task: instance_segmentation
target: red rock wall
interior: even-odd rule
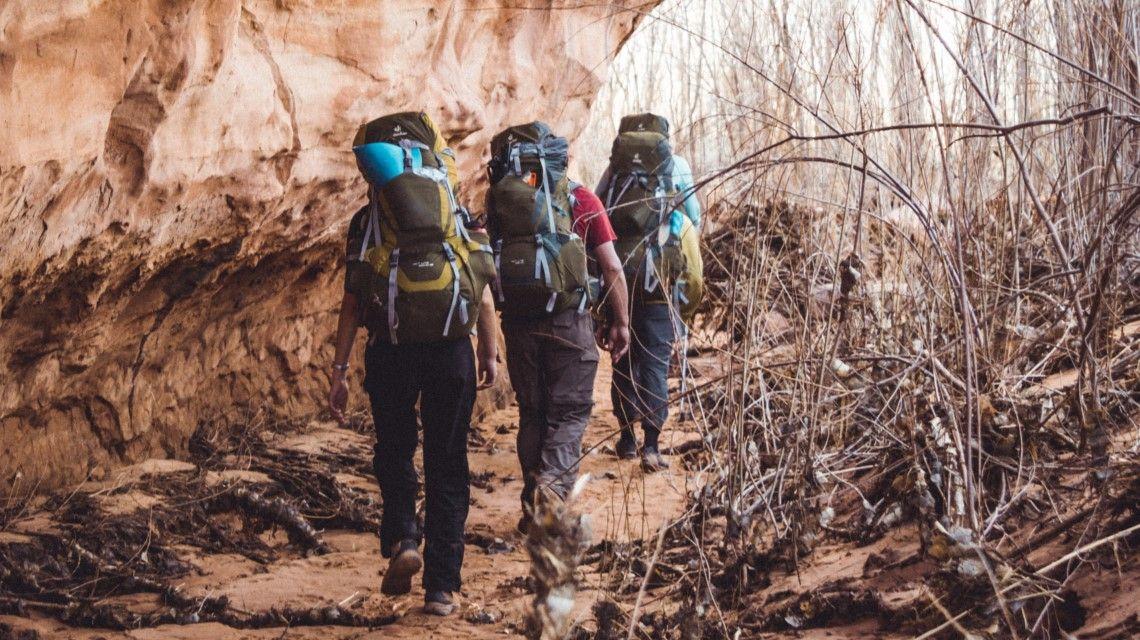
[[[10,0],[0,6],[0,383],[0,489],[62,486],[148,456],[178,456],[200,422],[267,416],[298,419],[321,410],[340,283],[341,235],[364,194],[348,145],[358,124],[386,112],[423,108],[435,118],[460,156],[467,201],[478,210],[482,155],[491,135],[508,123],[542,118],[572,138],[583,125],[611,55],[631,31],[645,3],[628,0],[607,3],[537,2],[302,0]]]

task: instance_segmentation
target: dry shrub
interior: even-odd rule
[[[695,340],[719,346],[729,367],[725,377],[699,385],[694,413],[706,436],[704,508],[724,516],[725,530],[691,542],[701,565],[720,563],[708,549],[719,544],[746,550],[752,567],[798,566],[824,536],[865,543],[902,524],[918,524],[923,555],[941,568],[909,619],[914,631],[972,629],[1016,637],[1054,636],[1083,620],[1070,612],[1066,586],[1093,551],[1136,541],[1136,423],[1140,410],[1140,188],[1139,8],[1123,1],[941,3],[930,0],[817,3],[777,0],[769,3],[667,3],[642,41],[635,35],[607,91],[612,114],[652,109],[674,116],[676,146],[694,162],[708,210],[704,236],[711,301]],[[1034,566],[1026,557],[1079,522],[1075,535],[1055,552],[1061,561]],[[722,576],[706,579],[692,606],[742,592]],[[663,59],[682,69],[687,89],[678,91],[652,70]],[[604,141],[613,127],[601,124],[592,135]]]

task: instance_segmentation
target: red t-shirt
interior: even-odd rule
[[[597,196],[588,188],[582,185],[577,185],[572,192],[575,200],[575,205],[573,209],[573,229],[583,240],[587,248],[591,252],[599,246],[617,239],[603,204]]]

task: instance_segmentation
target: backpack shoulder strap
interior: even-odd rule
[[[575,191],[579,188],[584,186],[583,184],[569,179],[568,186],[568,198],[572,208],[576,208],[578,205],[578,200]]]

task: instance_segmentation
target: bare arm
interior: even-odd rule
[[[338,322],[335,346],[335,350],[328,403],[330,410],[339,423],[343,424],[346,419],[344,414],[348,399],[347,366],[356,334],[358,318],[358,301],[356,295],[345,291],[341,306]]]
[[[629,327],[629,302],[627,284],[621,262],[617,255],[612,242],[607,242],[594,248],[594,255],[602,272],[607,292],[608,303],[612,312],[613,321],[608,330],[608,335],[599,341],[602,347],[610,351],[613,362],[619,360],[628,350],[630,340]]]
[[[478,388],[483,389],[491,387],[497,378],[498,342],[496,327],[494,301],[490,286],[486,286],[483,291],[476,328],[477,334]]]

